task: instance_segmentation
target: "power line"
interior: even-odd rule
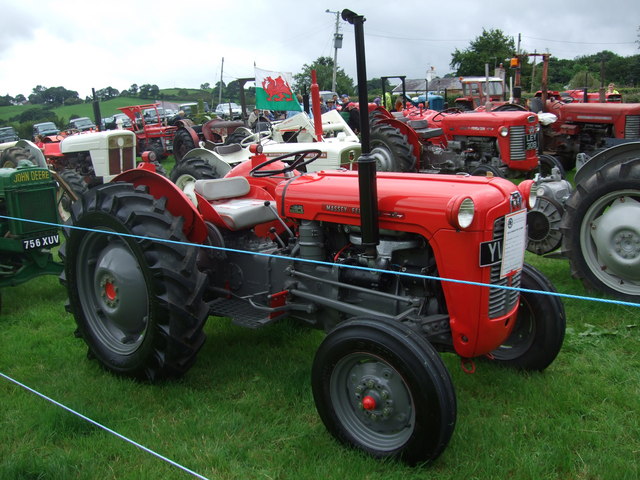
[[[590,45],[625,45],[637,43],[635,41],[625,42],[584,42],[574,41],[556,40],[533,37],[522,35],[525,38],[535,40],[548,42],[563,43],[577,44]]]

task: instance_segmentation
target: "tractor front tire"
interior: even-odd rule
[[[490,356],[494,362],[510,367],[522,370],[541,371],[548,367],[556,358],[563,343],[566,326],[566,317],[563,304],[558,296],[541,293],[522,291],[520,295],[520,303],[515,325],[508,339],[497,349],[492,352]],[[521,285],[523,289],[555,293],[555,288],[541,272],[528,264],[524,264],[522,272]]]
[[[376,457],[397,457],[410,464],[434,460],[440,455],[447,445],[454,429],[456,418],[456,399],[451,379],[442,361],[432,346],[414,331],[401,323],[366,319],[353,319],[339,325],[327,335],[316,353],[312,370],[312,389],[318,413],[330,433],[341,442],[364,451]]]
[[[604,293],[630,302],[640,302],[640,157],[606,164],[581,181],[566,204],[562,224],[563,239],[562,248],[564,255],[569,258],[572,276],[580,279],[588,289]]]
[[[59,187],[57,193],[57,201],[58,211],[61,221],[66,222],[70,217],[72,204],[84,194],[88,191],[88,186],[84,179],[79,173],[74,170],[67,169],[57,173]]]
[[[174,217],[166,210],[165,199],[155,200],[144,188],[125,183],[111,183],[90,189],[73,207],[69,224],[82,229],[64,227],[66,241],[59,252],[66,265],[60,279],[68,292],[69,300],[67,308],[74,315],[79,336],[87,343],[90,356],[96,358],[103,367],[115,373],[150,381],[181,376],[189,369],[205,339],[203,327],[209,311],[202,298],[206,279],[197,267],[197,248],[181,244],[188,241],[182,231],[182,219]],[[171,243],[153,240],[148,238],[170,239]]]

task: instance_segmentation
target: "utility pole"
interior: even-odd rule
[[[222,100],[223,79],[224,57],[223,56],[222,58],[221,65],[221,69],[219,91],[219,97],[218,104],[220,104]]]
[[[534,92],[534,82],[535,78],[536,64],[537,50],[534,50],[533,60],[532,71],[531,86],[530,91],[533,92]]]
[[[332,85],[332,91],[336,93],[337,67],[337,53],[338,49],[342,47],[342,43],[343,35],[339,33],[340,23],[340,11],[331,11],[328,9],[326,9],[326,13],[336,14],[336,20],[334,38],[334,55],[333,62]]]

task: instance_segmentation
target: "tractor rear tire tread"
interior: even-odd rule
[[[67,308],[75,317],[79,335],[88,345],[90,357],[95,357],[103,367],[115,373],[150,381],[181,376],[191,367],[205,339],[203,328],[209,311],[202,298],[205,287],[205,277],[197,268],[197,249],[183,244],[187,239],[182,231],[182,219],[174,217],[167,212],[164,198],[157,200],[147,193],[145,187],[138,187],[125,183],[103,185],[90,190],[78,201],[74,203],[69,224],[88,229],[84,230],[67,227],[63,229],[66,240],[60,250],[60,256],[66,263],[59,280],[67,289],[69,298]],[[139,347],[126,355],[122,355],[98,334],[92,325],[98,324],[89,316],[98,315],[91,303],[91,289],[81,285],[82,277],[78,272],[91,276],[91,269],[83,266],[87,259],[87,252],[100,254],[100,247],[91,246],[104,242],[98,235],[112,238],[130,252],[143,276],[148,299],[148,316],[143,322],[147,325]],[[171,239],[171,243],[117,235],[117,233]],[[116,233],[106,234],[98,230],[109,230]]]

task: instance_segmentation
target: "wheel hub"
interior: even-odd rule
[[[378,171],[393,171],[394,162],[389,151],[384,148],[378,147],[372,149],[371,154],[375,158],[376,162],[376,167]]]
[[[355,389],[354,396],[358,403],[358,407],[363,413],[368,418],[375,421],[382,419],[388,419],[394,412],[392,394],[388,389],[388,385],[376,378],[362,379]]]
[[[96,314],[89,319],[94,325],[94,330],[100,333],[103,342],[114,350],[123,353],[129,353],[137,348],[142,341],[148,324],[148,298],[146,282],[137,260],[129,248],[122,241],[113,241],[101,250],[97,256],[93,273],[93,301]]]
[[[591,223],[591,236],[596,246],[598,258],[604,271],[608,271],[629,281],[640,282],[640,225],[629,220],[640,218],[640,202],[636,201],[629,197],[620,197],[600,216]]]

